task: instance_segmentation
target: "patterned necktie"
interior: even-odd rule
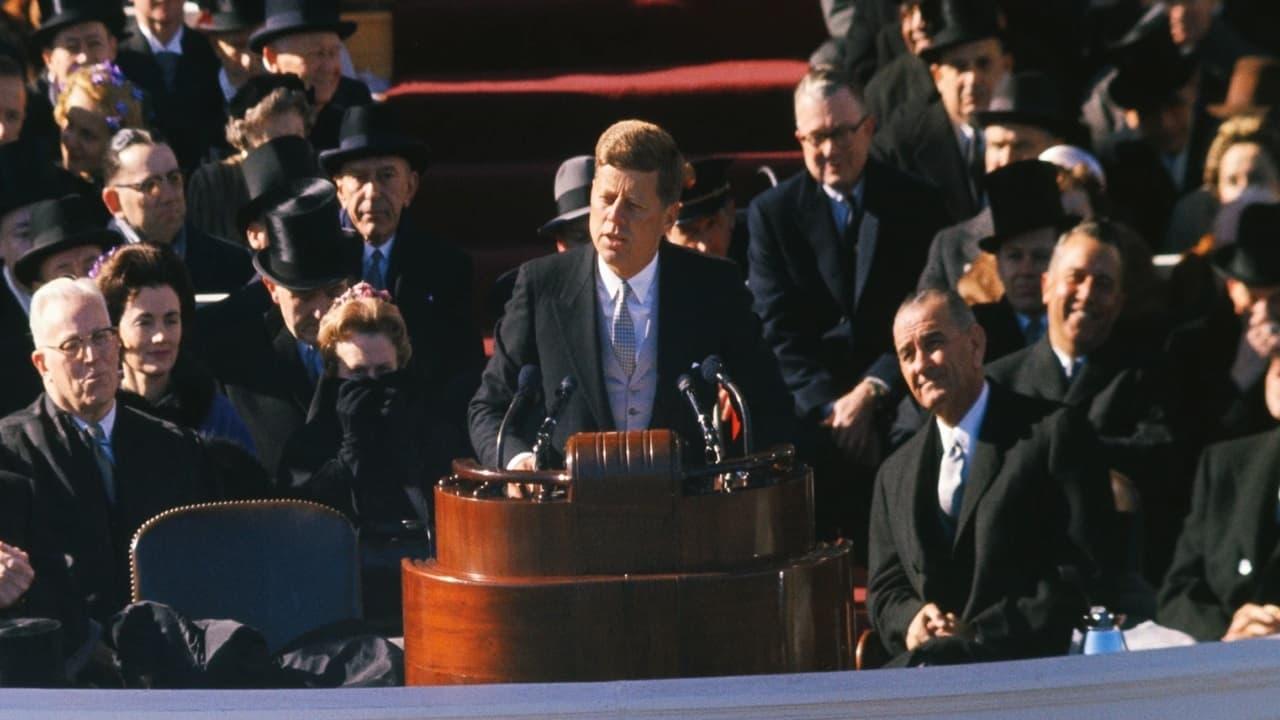
[[[114,504],[116,500],[116,487],[114,477],[114,460],[109,440],[102,426],[96,422],[87,426],[86,431],[89,436],[89,444],[93,452],[94,458],[102,477],[105,493],[110,504]]]
[[[938,496],[940,507],[945,514],[954,520],[958,514],[963,493],[964,471],[966,457],[958,438],[953,438],[952,443],[942,458],[940,468],[938,486]]]
[[[379,290],[385,290],[385,280],[382,268],[383,255],[379,249],[374,249],[367,262],[364,271],[362,279]]]
[[[611,325],[611,342],[616,356],[625,375],[629,378],[635,370],[636,358],[636,342],[635,331],[632,318],[627,308],[627,300],[634,295],[628,283],[623,281],[615,296]]]

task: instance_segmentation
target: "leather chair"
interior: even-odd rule
[[[165,603],[192,619],[219,618],[238,620],[263,632],[272,653],[307,631],[331,622],[362,617],[358,545],[355,529],[343,515],[327,506],[305,501],[280,499],[206,503],[171,509],[145,522],[134,535],[130,553],[132,599]]]

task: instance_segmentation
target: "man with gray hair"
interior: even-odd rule
[[[859,88],[840,72],[814,69],[801,80],[795,91],[796,138],[803,152],[805,169],[754,199],[748,211],[749,242],[748,281],[765,336],[777,356],[797,410],[815,437],[818,532],[828,538],[844,533],[864,548],[866,510],[876,455],[877,422],[886,419],[887,396],[901,384],[892,355],[891,323],[898,301],[911,291],[925,260],[930,239],[946,222],[938,194],[920,182],[867,156],[877,119],[866,113]]]
[[[29,407],[0,420],[0,469],[24,477],[30,485],[21,491],[30,496],[25,547],[15,547],[13,537],[0,538],[0,609],[16,608],[21,615],[54,617],[64,621],[66,651],[74,651],[85,636],[88,618],[102,624],[129,601],[128,549],[131,536],[147,519],[176,506],[215,499],[214,482],[204,474],[203,449],[194,434],[115,402],[119,381],[119,337],[110,320],[103,296],[91,280],[59,278],[44,285],[33,294],[29,324],[36,349],[31,356],[45,390]]]
[[[877,477],[871,515],[868,602],[872,623],[897,664],[933,664],[1065,654],[1074,624],[1086,609],[1085,590],[1094,583],[1096,534],[1110,524],[1110,497],[1105,470],[1097,463],[1089,428],[1060,405],[1016,394],[984,377],[982,362],[986,336],[961,298],[954,291],[923,290],[903,302],[895,317],[893,334],[898,363],[912,396],[930,415],[930,421],[883,464]]]

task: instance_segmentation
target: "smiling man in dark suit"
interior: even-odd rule
[[[672,137],[657,125],[629,119],[608,127],[597,143],[589,215],[591,245],[527,262],[520,270],[510,302],[495,335],[495,349],[470,408],[470,438],[483,464],[524,469],[533,468],[532,438],[543,412],[528,412],[498,458],[496,447],[497,428],[514,394],[520,368],[531,363],[541,368],[544,396],[550,398],[563,377],[573,376],[579,385],[560,418],[552,443],[560,451],[571,434],[584,431],[672,428],[694,448],[686,457],[701,457],[701,434],[677,388],[677,377],[711,353],[718,354],[753,406],[757,448],[789,440],[790,405],[772,354],[764,343],[738,270],[732,263],[675,246],[662,240],[678,217],[686,165]]]
[[[868,602],[872,623],[899,664],[940,663],[1017,658],[1066,653],[1074,623],[1087,608],[1084,593],[1093,579],[1097,532],[1108,524],[1109,492],[1105,471],[1097,465],[1086,426],[1057,404],[1022,396],[984,378],[982,364],[985,336],[961,298],[952,291],[923,290],[903,303],[892,326],[898,359],[911,394],[931,415],[929,423],[884,463],[877,477],[871,518]]]

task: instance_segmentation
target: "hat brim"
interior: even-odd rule
[[[357,30],[357,22],[340,20],[335,22],[306,22],[270,27],[262,27],[250,36],[249,45],[254,52],[261,53],[264,46],[277,39],[288,35],[308,32],[318,32],[331,31],[336,33],[340,39],[345,39],[351,36]]]
[[[1063,233],[1079,224],[1082,220],[1078,215],[1064,214],[1054,222],[1009,233],[998,233],[979,239],[977,244],[981,250],[995,255],[1003,243],[1010,238],[1025,234],[1032,231],[1047,227],[1058,233]]]
[[[89,22],[101,22],[117,40],[123,40],[128,38],[132,35],[119,21],[105,18],[98,14],[81,10],[69,10],[51,18],[31,33],[32,45],[36,48],[47,48],[52,42],[55,35],[62,30],[73,25]]]
[[[405,159],[414,171],[421,173],[427,168],[429,152],[425,144],[411,138],[398,138],[393,140],[344,149],[336,148],[319,152],[319,161],[322,167],[331,177],[337,175],[345,163],[370,157],[395,156]]]
[[[226,33],[239,32],[257,27],[262,24],[261,19],[251,19],[239,17],[231,13],[223,14],[214,13],[207,22],[194,27],[197,30],[204,33]]]
[[[1222,273],[1249,286],[1256,287],[1273,287],[1280,286],[1280,273],[1269,275],[1259,271],[1257,264],[1248,262],[1239,252],[1240,246],[1236,244],[1230,244],[1212,251],[1209,262]]]
[[[1132,72],[1127,73],[1123,70],[1118,71],[1107,87],[1107,93],[1116,104],[1125,109],[1136,109],[1162,103],[1174,92],[1188,84],[1195,71],[1195,61],[1189,58],[1182,58],[1172,73],[1167,87],[1153,86],[1149,78],[1136,77]]]
[[[548,237],[559,228],[568,223],[588,215],[590,207],[583,207],[557,216],[548,221],[538,228],[537,234],[542,237]]]
[[[341,253],[335,257],[339,265],[325,269],[321,272],[305,272],[287,263],[279,264],[272,262],[269,248],[255,252],[252,258],[252,264],[256,271],[276,284],[294,291],[306,291],[324,288],[349,279],[359,274],[358,269],[359,265],[358,258],[361,242],[360,236],[354,231],[342,229],[339,241],[349,243],[353,251],[350,267],[342,267]]]
[[[993,39],[1003,42],[1003,39],[998,29],[993,29],[989,32],[980,32],[968,31],[957,34],[948,34],[945,29],[934,38],[933,44],[919,53],[921,59],[930,64],[938,62],[942,54],[951,49],[962,45],[987,39]]]
[[[37,278],[40,264],[48,257],[59,252],[83,246],[96,246],[103,252],[123,242],[123,237],[115,231],[103,229],[70,236],[50,244],[33,248],[23,255],[14,263],[13,272],[15,277],[29,288]]]
[[[1012,124],[1029,126],[1041,129],[1059,138],[1066,139],[1064,121],[1058,117],[1012,110],[1003,111],[983,111],[975,112],[973,116],[974,122],[979,128],[995,125],[1008,125]]]

